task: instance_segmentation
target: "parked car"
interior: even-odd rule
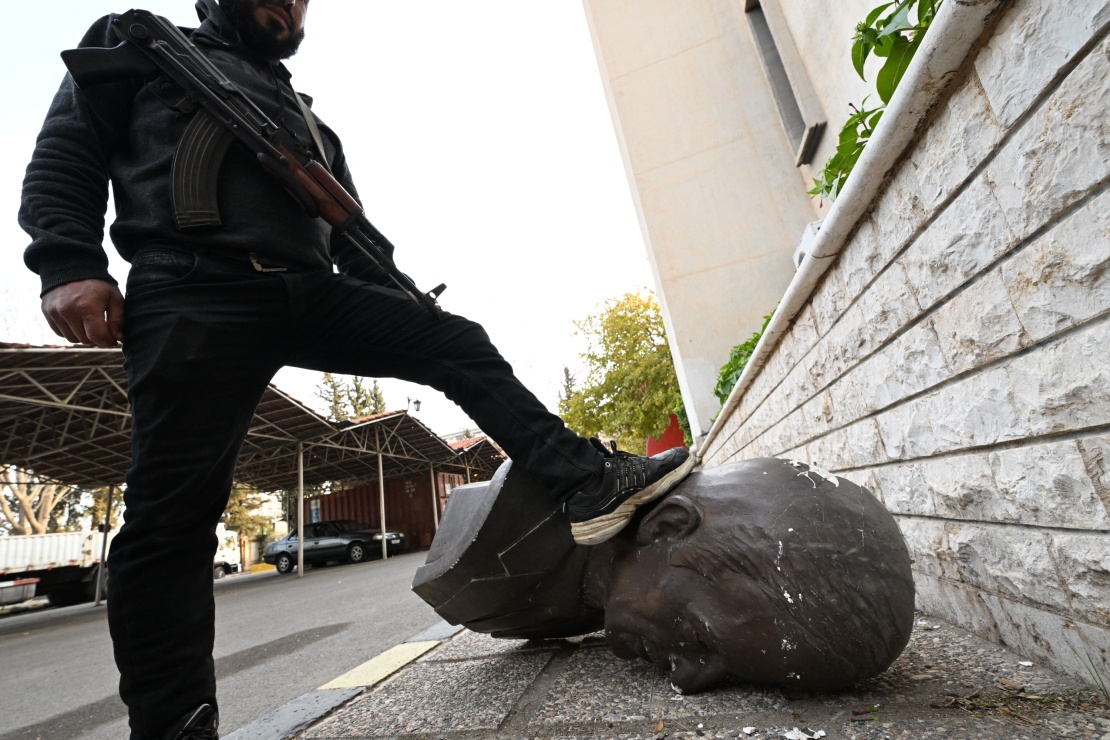
[[[381,530],[353,520],[332,520],[305,524],[304,559],[306,564],[323,563],[330,561],[343,561],[357,563],[369,558],[380,556],[383,537]],[[295,530],[284,538],[266,546],[263,556],[265,562],[276,566],[279,573],[287,573],[293,570],[298,558],[298,536]],[[385,537],[388,555],[395,555],[403,549],[405,542],[404,533],[394,530],[386,530]]]

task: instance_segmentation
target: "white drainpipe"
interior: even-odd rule
[[[989,17],[1009,0],[947,0],[939,11],[846,184],[830,211],[751,356],[748,363],[696,453],[700,460],[739,403],[741,397],[808,300],[818,282],[845,246],[857,223],[870,206],[885,183],[888,174],[900,160],[927,114],[947,87],[951,77],[962,65],[984,31]]]

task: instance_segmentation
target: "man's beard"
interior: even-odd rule
[[[235,26],[244,44],[261,57],[271,60],[287,59],[296,53],[305,36],[303,27],[284,40],[277,39],[274,35],[282,29],[276,20],[270,20],[273,30],[262,26],[254,16],[255,4],[252,0],[221,0],[220,5]],[[271,5],[282,8],[284,3],[262,0],[259,5]]]

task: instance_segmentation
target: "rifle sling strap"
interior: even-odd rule
[[[309,107],[299,93],[293,91],[298,104],[323,163],[325,167],[330,171],[330,164],[327,160],[327,156],[322,137],[313,115]]]

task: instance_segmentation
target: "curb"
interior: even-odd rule
[[[313,691],[308,692],[227,735],[223,740],[284,740],[309,727],[330,712],[354,698],[370,687],[380,682],[462,630],[461,625],[451,625],[442,620],[435,625],[411,637]]]

